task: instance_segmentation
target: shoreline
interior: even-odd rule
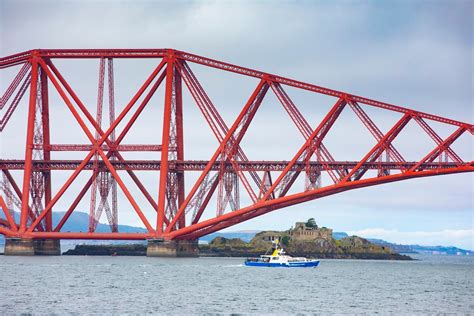
[[[146,256],[146,245],[76,245],[76,247],[63,252],[62,255],[69,256]],[[368,260],[386,260],[409,261],[414,259],[407,255],[392,253],[369,253],[362,252],[358,253],[298,253],[293,255],[300,256],[310,257],[318,259],[345,259]],[[227,249],[218,251],[206,249],[208,247],[200,247],[200,249],[198,257],[207,258],[238,258],[257,257],[263,254],[262,252],[254,251],[239,251]]]

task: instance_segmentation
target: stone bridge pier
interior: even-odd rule
[[[149,239],[147,246],[147,256],[150,257],[198,257],[199,253],[198,244],[198,240],[176,240],[154,239]]]
[[[54,256],[61,255],[60,243],[60,239],[36,239],[14,238],[6,238],[5,245],[4,254],[8,256],[33,256],[37,255],[44,256]]]

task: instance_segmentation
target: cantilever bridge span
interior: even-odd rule
[[[10,128],[26,130],[26,139],[16,146],[23,148],[21,157],[7,157],[12,148],[3,148],[0,163],[2,173],[0,195],[0,233],[12,240],[102,239],[195,240],[202,236],[281,208],[354,189],[415,178],[474,171],[474,162],[459,155],[451,146],[463,135],[472,135],[474,131],[472,124],[406,108],[327,88],[171,49],[80,49],[54,50],[46,49],[29,51],[1,58],[0,70],[14,74],[2,91],[0,129],[3,139]],[[300,135],[298,149],[285,160],[266,159],[254,160],[247,154],[242,142],[264,100],[272,93],[277,101],[271,106],[281,106]],[[228,123],[224,120],[193,68],[203,66],[253,79],[257,83],[238,113]],[[343,112],[348,112],[365,127],[374,144],[356,160],[334,158],[327,136],[335,127]],[[187,93],[192,104],[201,114],[218,144],[216,148],[208,148],[208,155],[200,160],[186,159],[184,146],[186,133],[183,105],[183,93]],[[153,66],[138,89],[117,112],[116,104],[117,60],[148,60]],[[127,144],[123,141],[147,107],[153,106],[161,85],[163,110],[155,125],[147,127],[149,134],[160,128],[161,144]],[[58,65],[83,61],[94,61],[97,66],[95,112],[89,101],[90,96],[82,96]],[[316,124],[307,120],[291,97],[291,88],[332,98],[327,111]],[[430,141],[430,150],[420,153],[421,160],[408,160],[396,147],[396,139],[409,124],[414,124]],[[87,142],[57,143],[51,127],[54,123],[50,115],[59,108],[71,115]],[[121,212],[128,211],[135,213],[146,228],[144,233],[119,232],[117,197],[121,194],[129,206],[121,206]],[[87,232],[63,231],[65,225],[80,203],[88,199],[89,220]],[[369,114],[370,107],[397,115],[397,120],[383,131]],[[154,172],[157,185],[151,186],[140,178],[144,171]],[[104,213],[111,232],[97,232],[97,225]],[[55,173],[68,171],[68,177],[54,188]],[[154,159],[139,159],[126,156],[129,152],[153,155]],[[441,124],[451,129],[447,136],[441,137],[435,128]],[[25,126],[10,123],[15,116],[25,116]],[[58,202],[66,197],[71,199],[68,207],[58,209]],[[84,173],[88,180],[78,189],[73,186]],[[56,153],[76,154],[75,159],[55,158]],[[56,94],[60,104],[50,104],[52,93]],[[104,108],[108,109],[108,125],[103,118]],[[241,206],[241,195],[248,202],[246,206]],[[53,210],[62,216],[53,220]],[[193,171],[194,177],[186,177]]]

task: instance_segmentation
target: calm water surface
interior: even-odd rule
[[[140,257],[10,257],[0,256],[0,314],[18,313],[49,314],[210,314],[230,313],[255,314],[371,313],[447,313],[474,314],[474,257],[418,256],[421,260],[409,262],[350,260],[323,260],[319,268],[251,268],[242,265],[243,259],[229,258],[164,259]]]

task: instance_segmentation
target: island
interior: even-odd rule
[[[258,256],[268,251],[273,242],[279,241],[284,247],[287,253],[293,256],[302,256],[310,258],[333,259],[367,259],[390,260],[413,260],[409,256],[397,253],[389,247],[375,244],[366,239],[356,236],[350,236],[335,240],[332,229],[318,226],[312,217],[306,222],[298,222],[287,231],[263,231],[258,233],[248,242],[235,238],[215,237],[209,244],[199,244],[199,256],[204,257],[243,257]],[[146,254],[146,244],[131,244],[129,245],[76,245],[74,249],[67,250],[63,255],[102,255],[142,256]]]
[[[222,237],[216,237],[208,245],[200,245],[200,256],[217,256],[242,257],[257,256],[265,253],[270,248],[271,244],[277,240],[282,243],[287,253],[293,256],[302,256],[310,258],[333,259],[368,259],[391,260],[412,260],[411,257],[394,252],[391,248],[377,245],[363,238],[356,236],[351,236],[343,238],[339,240],[334,239],[332,229],[324,227],[318,227],[312,217],[306,222],[297,222],[295,226],[286,231],[264,231],[256,234],[250,242],[245,242],[238,238],[230,239]]]

